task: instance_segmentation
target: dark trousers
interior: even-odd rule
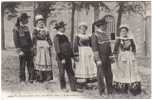
[[[41,71],[35,70],[35,80],[39,82],[43,82],[53,80],[53,72],[51,71]]]
[[[71,58],[67,58],[66,60],[65,58],[65,64],[63,64],[62,65],[61,60],[58,60],[59,73],[60,85],[61,89],[65,89],[66,87],[65,72],[66,71],[68,76],[71,90],[74,91],[76,90],[76,84],[75,86],[76,82],[74,75],[74,72],[72,68],[72,63]]]
[[[19,73],[20,81],[25,81],[26,79],[25,70],[25,66],[27,66],[28,73],[29,75],[28,79],[29,81],[33,81],[34,75],[34,67],[33,58],[31,52],[25,52],[23,56],[19,56],[20,64],[20,72]]]
[[[105,89],[105,85],[106,85],[108,94],[112,93],[112,85],[113,77],[111,69],[111,65],[110,60],[109,60],[102,62],[102,65],[98,66],[97,67],[97,74],[98,86],[100,95],[102,95],[102,93],[103,93]],[[105,81],[104,83],[104,79],[105,77]]]

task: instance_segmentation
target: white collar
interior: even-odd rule
[[[62,35],[64,35],[64,33],[63,33],[59,31],[58,30],[57,34]]]
[[[95,30],[98,32],[104,33],[104,31],[100,29]]]
[[[41,31],[42,30],[47,30],[47,28],[43,27],[45,28],[42,28],[36,27],[36,29]]]
[[[21,27],[26,27],[26,25],[21,23],[20,24]]]
[[[124,37],[120,36],[115,38],[120,39],[126,39],[124,40],[129,39],[134,39],[134,37],[129,35],[127,36],[129,37]]]

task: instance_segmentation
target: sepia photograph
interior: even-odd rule
[[[151,99],[151,1],[92,1],[40,1],[32,0],[30,1],[1,1],[1,94],[8,98],[17,97],[34,97],[32,96],[41,97],[67,97],[93,99]]]

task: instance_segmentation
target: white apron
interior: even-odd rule
[[[91,47],[82,46],[78,48],[79,50],[79,60],[76,64],[75,75],[76,78],[95,78],[97,75],[97,69],[94,59],[93,51],[92,51]]]
[[[113,64],[112,64],[113,80],[113,81],[121,83],[128,83],[139,82],[141,80],[138,72],[138,67],[136,63],[135,57],[133,53],[134,52],[128,51],[121,51],[118,56],[118,60]]]
[[[49,45],[47,41],[45,40],[38,40],[37,43],[36,51],[37,53],[36,52],[35,63],[35,68],[36,70],[45,71],[51,71],[52,69],[52,62],[50,54]]]

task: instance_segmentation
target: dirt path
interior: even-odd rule
[[[17,56],[15,52],[15,50],[5,50],[7,51],[2,51],[2,87],[3,93],[5,93],[9,96],[18,96],[23,95],[21,96],[32,95],[36,95],[36,96],[41,94],[41,96],[60,96],[58,95],[67,96],[74,96],[88,98],[149,98],[150,96],[150,66],[142,66],[146,64],[143,63],[139,65],[143,65],[138,67],[140,67],[140,71],[142,78],[142,85],[143,91],[141,95],[136,96],[132,96],[129,94],[125,94],[121,95],[117,94],[114,94],[110,96],[104,95],[106,96],[99,96],[98,90],[97,89],[89,90],[84,90],[84,92],[70,92],[72,91],[66,92],[67,93],[61,91],[59,87],[58,74],[58,70],[57,65],[55,60],[55,56],[53,56],[53,68],[54,80],[53,80],[49,82],[41,83],[37,83],[29,84],[31,83],[20,84],[18,76],[19,76],[19,61]],[[96,83],[93,84],[96,85]]]

